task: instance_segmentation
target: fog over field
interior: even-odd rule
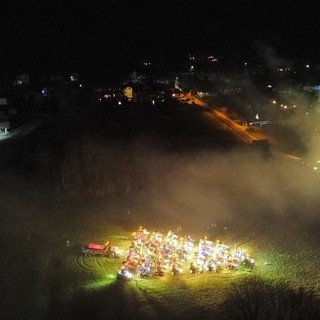
[[[263,160],[253,155],[244,154],[240,155],[234,154],[224,155],[202,154],[186,161],[180,159],[172,166],[172,162],[176,159],[166,159],[164,165],[159,169],[159,179],[155,183],[160,183],[160,187],[157,188],[158,192],[150,197],[154,200],[154,206],[159,207],[159,211],[173,216],[178,215],[190,223],[197,221],[200,225],[222,221],[228,221],[232,223],[245,222],[263,217],[277,218],[281,219],[295,217],[299,220],[300,215],[304,218],[317,217],[317,206],[319,205],[317,187],[318,180],[313,171],[309,172],[304,168],[283,162],[278,162],[274,160]],[[163,184],[163,177],[167,179]],[[170,170],[174,166],[174,170]]]
[[[292,160],[272,157],[264,158],[254,153],[235,150],[222,153],[221,151],[177,152],[163,150],[163,146],[157,148],[157,144],[148,139],[139,139],[126,146],[104,146],[96,142],[91,141],[84,167],[77,167],[69,161],[73,157],[77,157],[77,149],[68,152],[67,163],[62,163],[66,171],[64,180],[66,191],[71,193],[67,198],[72,199],[72,185],[79,172],[88,172],[87,176],[79,178],[79,182],[93,188],[95,183],[103,183],[98,178],[91,180],[87,177],[107,174],[111,186],[105,195],[111,199],[115,196],[140,199],[153,209],[152,214],[167,219],[173,223],[201,229],[212,224],[254,224],[258,221],[271,220],[285,220],[289,222],[318,220],[319,201],[317,188],[319,181],[318,173]],[[58,197],[66,198],[62,192],[55,195],[54,189],[42,188],[41,180],[35,175],[33,180],[29,174],[20,175],[19,170],[11,168],[9,172],[1,172],[4,187],[2,191],[2,207],[11,210],[21,202],[25,212],[36,203],[44,202],[48,199]],[[92,200],[96,191],[84,190],[84,196]],[[79,201],[79,195],[75,194],[75,201]],[[75,161],[76,165],[82,164]],[[70,175],[73,169],[74,175]]]

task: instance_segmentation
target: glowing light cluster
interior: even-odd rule
[[[163,276],[169,273],[173,275],[178,275],[186,271],[193,274],[203,272],[211,271],[215,272],[223,268],[230,270],[238,270],[241,264],[252,269],[254,264],[254,259],[248,256],[242,248],[235,248],[231,252],[230,247],[218,241],[215,243],[205,238],[200,239],[198,246],[195,245],[195,241],[190,235],[184,236],[180,236],[169,230],[166,235],[159,232],[150,232],[140,226],[138,231],[133,233],[134,238],[128,250],[127,256],[118,273],[118,278],[127,280],[134,279],[135,276],[148,278],[150,275]]]

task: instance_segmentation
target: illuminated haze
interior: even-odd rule
[[[268,223],[284,222],[295,224],[299,221],[309,222],[317,220],[317,210],[319,203],[317,188],[319,181],[318,175],[304,166],[288,160],[271,158],[265,159],[249,152],[240,152],[234,151],[225,153],[204,151],[206,152],[184,154],[161,151],[155,147],[156,143],[152,143],[152,148],[145,140],[136,142],[122,156],[130,160],[130,174],[143,181],[142,189],[135,196],[137,202],[145,203],[150,218],[140,223],[152,226],[155,222],[177,226],[182,225],[192,229],[205,230],[212,225],[231,228],[268,228]],[[131,218],[138,224],[140,214],[145,215],[137,212]]]

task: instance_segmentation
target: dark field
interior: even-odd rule
[[[0,205],[1,277],[1,319],[245,319],[255,319],[248,317],[237,318],[239,295],[234,294],[246,284],[251,283],[241,296],[249,297],[253,305],[259,303],[256,292],[265,292],[268,297],[276,297],[270,302],[283,301],[279,297],[290,297],[281,305],[285,313],[294,300],[297,306],[303,298],[313,303],[320,292],[319,255],[319,221],[318,174],[304,167],[284,160],[265,159],[248,151],[246,146],[240,145],[216,123],[209,123],[195,107],[181,108],[168,106],[161,109],[110,110],[99,115],[70,121],[58,120],[37,129],[27,137],[1,143],[0,148],[2,159]],[[230,245],[240,245],[254,256],[256,262],[253,270],[225,271],[195,275],[186,274],[126,282],[117,281],[116,274],[122,259],[84,257],[80,254],[82,245],[89,242],[103,243],[108,240],[121,249],[125,256],[132,234],[140,225],[152,230],[164,230],[182,228],[182,234],[190,234],[198,240],[203,235],[214,241],[218,239]],[[317,311],[304,302],[304,315],[313,312],[316,320]],[[272,291],[276,285],[278,296]]]

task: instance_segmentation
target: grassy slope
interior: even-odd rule
[[[8,318],[28,318],[39,319],[43,318],[56,319],[58,314],[60,319],[104,319],[107,313],[109,319],[119,319],[125,317],[131,319],[169,319],[190,318],[206,314],[215,314],[223,303],[230,285],[245,277],[254,274],[273,281],[284,279],[293,287],[303,286],[319,293],[318,271],[319,247],[316,241],[311,242],[312,236],[300,237],[295,238],[297,230],[287,230],[281,233],[283,226],[276,227],[265,234],[246,236],[230,233],[222,234],[226,244],[237,243],[254,254],[256,261],[255,271],[225,271],[200,275],[190,275],[186,274],[176,277],[169,275],[163,278],[141,279],[136,282],[124,283],[117,281],[115,276],[121,261],[112,259],[83,257],[79,255],[81,244],[90,241],[102,242],[109,240],[125,252],[130,242],[131,231],[138,226],[133,224],[131,230],[128,225],[116,222],[118,214],[124,214],[127,202],[123,200],[121,205],[117,200],[111,205],[107,202],[104,210],[93,208],[90,212],[80,205],[61,205],[59,213],[46,211],[52,215],[45,225],[38,221],[39,225],[32,226],[36,232],[31,233],[30,241],[26,239],[26,230],[18,226],[22,218],[21,213],[15,215],[14,236],[8,229],[6,242],[1,245],[4,250],[3,284],[7,289],[3,302],[7,305],[16,305],[5,312]],[[135,217],[140,222],[148,218],[142,214]],[[71,222],[65,215],[66,211],[74,214]],[[72,246],[67,247],[65,243],[67,238]],[[139,212],[139,207],[135,207],[134,211]],[[44,209],[35,207],[40,212]]]

